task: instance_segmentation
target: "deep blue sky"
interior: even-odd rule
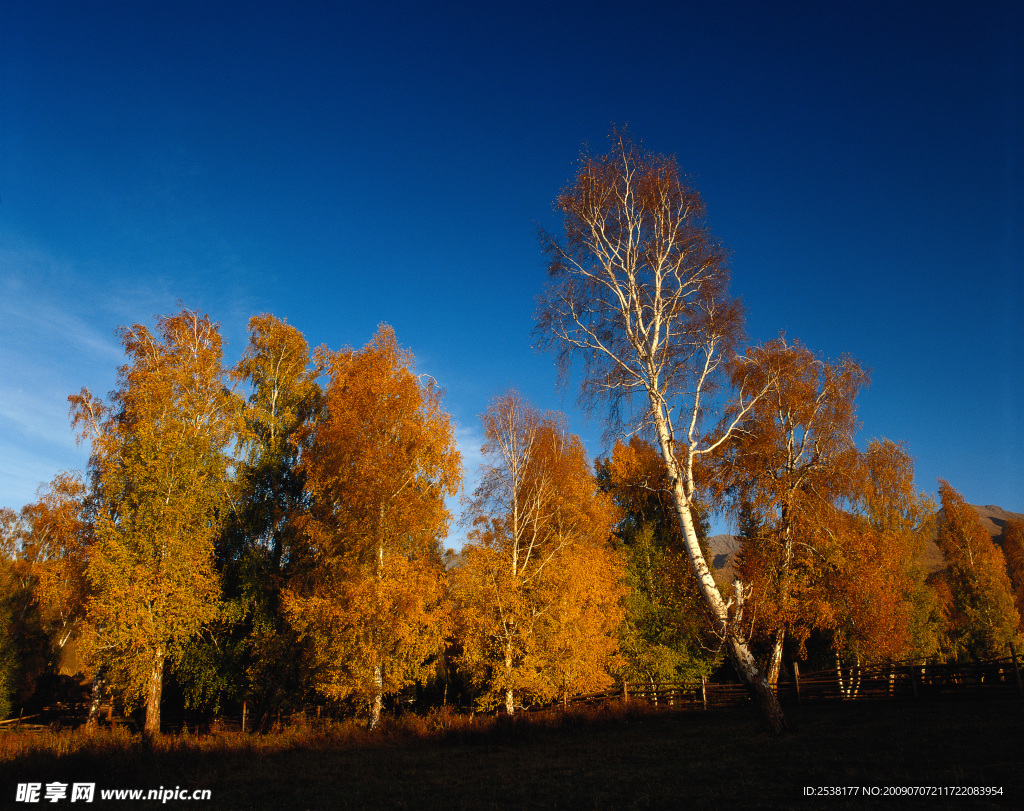
[[[1024,281],[1024,6],[1020,2],[634,3],[401,4],[52,2],[5,3],[0,11],[0,506],[19,507],[59,470],[85,465],[66,421],[66,396],[84,386],[110,391],[122,356],[114,328],[177,310],[179,301],[220,321],[231,363],[245,347],[248,316],[271,311],[303,330],[311,344],[362,346],[385,321],[443,387],[472,473],[478,459],[478,417],[491,397],[514,385],[541,407],[564,410],[593,455],[602,452],[602,426],[575,411],[575,390],[556,391],[553,358],[530,349],[534,307],[545,278],[536,227],[558,228],[552,200],[571,177],[583,144],[601,153],[610,125],[626,123],[650,150],[674,154],[707,200],[709,224],[732,252],[733,290],[747,304],[751,342],[767,341],[783,330],[830,359],[849,352],[872,370],[872,385],[859,399],[862,436],[903,440],[917,460],[918,486],[932,493],[941,475],[972,501],[1024,512],[1024,339],[1020,319]]]

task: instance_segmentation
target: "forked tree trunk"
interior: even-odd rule
[[[743,607],[743,587],[739,581],[734,581],[734,598],[728,603],[724,601],[712,575],[698,541],[690,507],[690,496],[684,484],[683,473],[672,451],[672,441],[664,422],[656,422],[660,446],[673,483],[673,493],[677,515],[683,534],[686,550],[704,601],[711,614],[715,632],[723,639],[730,659],[738,676],[753,698],[772,734],[781,734],[787,727],[783,711],[776,695],[764,674],[760,672],[740,626]]]
[[[745,640],[741,638],[732,638],[729,647],[730,658],[738,674],[751,695],[762,716],[773,734],[781,734],[787,727],[784,714],[777,696],[765,676],[759,672],[753,657]]]
[[[153,662],[150,674],[146,702],[144,731],[147,736],[159,736],[161,729],[161,706],[164,659],[164,653],[162,648],[158,647],[154,654]]]

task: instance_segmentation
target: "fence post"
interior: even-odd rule
[[[1009,644],[1017,682],[1019,691],[1024,695],[1024,684],[1022,684],[1022,679],[1014,644],[1011,641]]]
[[[707,711],[708,707],[707,696],[707,681],[706,676],[702,675],[701,690],[702,699],[702,703],[704,711]]]
[[[798,706],[801,703],[800,680],[798,662],[794,660],[792,664],[793,666],[794,681]]]
[[[243,701],[241,723],[241,732],[244,733],[246,732],[247,713],[247,705],[245,701]]]
[[[622,699],[624,703],[628,703],[629,699],[628,688],[628,683],[624,680],[622,684]]]

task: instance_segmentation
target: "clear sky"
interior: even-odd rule
[[[188,306],[219,320],[232,363],[245,347],[248,316],[269,311],[301,329],[312,344],[363,346],[384,321],[443,387],[472,476],[479,457],[479,415],[493,396],[514,385],[541,408],[563,410],[594,456],[602,452],[602,425],[576,411],[576,390],[557,391],[553,358],[530,348],[535,299],[546,279],[536,228],[558,228],[552,200],[572,177],[583,144],[603,153],[611,124],[625,124],[652,151],[674,154],[707,201],[709,225],[732,251],[733,291],[745,301],[751,343],[786,334],[831,359],[848,352],[872,370],[872,384],[859,400],[862,445],[873,436],[902,440],[917,461],[918,487],[934,493],[938,476],[948,479],[969,501],[1024,512],[1024,337],[1020,320],[1024,283],[1024,5],[1020,2],[670,2],[478,3],[52,2],[5,2],[0,9],[0,506],[19,508],[58,471],[86,464],[67,423],[67,395],[86,385],[100,394],[113,388],[122,354],[114,329]]]

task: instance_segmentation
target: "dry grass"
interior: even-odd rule
[[[1003,785],[1003,796],[984,800],[960,797],[914,803],[922,808],[1020,807],[1024,802],[1022,790],[1024,701],[1004,700],[945,703],[823,705],[788,709],[793,732],[775,740],[764,734],[749,709],[688,713],[650,712],[636,703],[510,718],[469,718],[448,713],[390,719],[373,734],[355,722],[306,722],[266,736],[233,734],[165,736],[154,742],[123,732],[68,732],[34,736],[0,735],[0,801],[13,799],[16,781],[96,782],[99,787],[171,787],[212,789],[214,808],[636,808],[703,807],[780,808],[904,806],[906,798],[804,800],[802,786]]]

